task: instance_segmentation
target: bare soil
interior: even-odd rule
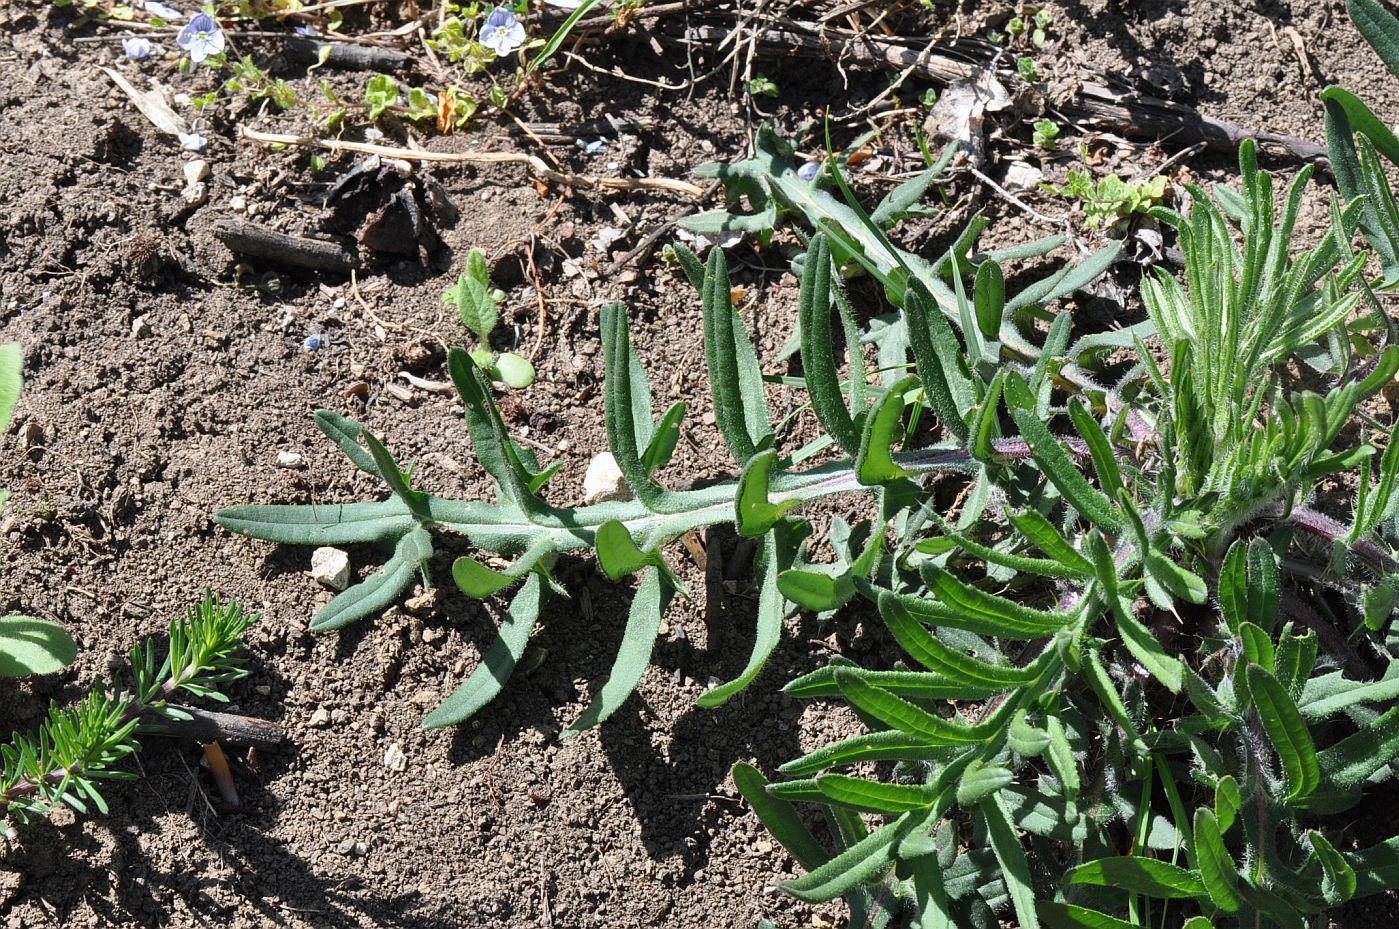
[[[669,473],[677,479],[723,475],[732,466],[704,415],[708,407],[696,295],[652,254],[610,275],[606,267],[652,227],[690,207],[682,196],[539,191],[514,167],[437,167],[433,172],[462,213],[427,266],[394,258],[349,279],[236,259],[209,232],[215,218],[237,215],[297,233],[312,227],[330,181],[353,162],[340,158],[316,175],[305,151],[268,152],[218,120],[208,127],[209,202],[191,209],[181,197],[185,154],[137,113],[100,64],[195,95],[213,87],[206,76],[180,77],[170,61],[125,62],[111,31],[35,0],[13,0],[0,11],[0,335],[25,345],[26,389],[0,455],[0,485],[14,489],[0,523],[0,610],[57,619],[80,641],[80,661],[61,676],[0,685],[8,729],[32,729],[52,700],[72,701],[141,638],[156,635],[207,587],[262,613],[248,637],[250,676],[227,688],[236,711],[276,721],[288,736],[284,749],[237,759],[242,808],[219,812],[197,748],[148,738],[139,781],[111,785],[107,817],[61,816],[21,829],[4,850],[0,910],[8,926],[751,926],[764,916],[784,927],[835,924],[843,911],[793,902],[774,886],[797,872],[738,797],[727,772],[744,760],[767,770],[855,727],[844,710],[787,699],[780,685],[838,652],[875,666],[892,658],[853,616],[830,628],[796,617],[768,668],[743,697],[714,712],[694,706],[710,677],[726,678],[742,667],[752,636],[751,550],[724,532],[706,536],[708,571],[678,546],[674,557],[696,599],[677,602],[640,692],[600,730],[559,741],[608,673],[630,594],[578,559],[561,572],[573,600],[552,605],[525,665],[498,701],[460,730],[422,731],[420,718],[471,672],[493,636],[499,610],[449,593],[415,613],[400,607],[340,634],[310,635],[307,620],[329,597],[308,577],[310,551],[233,538],[212,520],[217,508],[241,503],[375,500],[383,493],[313,429],[311,413],[324,406],[361,420],[418,467],[420,487],[469,499],[490,493],[452,398],[410,387],[399,372],[445,381],[445,349],[466,335],[440,297],[474,246],[488,253],[507,296],[498,346],[534,355],[540,378],[506,405],[513,425],[550,459],[565,460],[553,499],[578,500],[586,462],[603,449],[597,307],[624,298],[660,404],[686,399],[691,425]],[[1399,115],[1396,87],[1348,24],[1341,0],[1224,4],[1202,0],[1082,3],[1052,2],[1057,40],[1037,58],[1054,82],[1103,70],[1213,115],[1321,142],[1320,87],[1332,82],[1362,89],[1380,114]],[[738,157],[757,118],[722,76],[673,93],[572,65],[520,100],[521,119],[571,125],[609,114],[636,122],[636,137],[592,156],[565,142],[552,152],[574,172],[685,178],[697,162]],[[824,108],[854,110],[884,90],[887,78],[808,61],[759,60],[781,95],[762,104],[793,134]],[[776,356],[795,318],[795,282],[778,258],[742,245],[733,253],[763,358]],[[976,185],[961,182],[942,217],[903,232],[932,251],[977,208],[994,220],[989,241],[1002,245],[1055,231]],[[677,84],[716,65],[711,55],[653,43],[641,29],[587,53],[594,67]],[[1040,163],[1051,181],[1076,162],[1078,139],[1091,141],[1103,171],[1151,174],[1176,148],[1066,130],[1062,153]],[[999,26],[1010,6],[967,2],[903,15],[973,37]],[[426,143],[440,151],[538,150],[502,119]],[[1005,123],[990,141],[994,177],[1028,149],[1028,126]],[[1195,154],[1172,165],[1177,178],[1226,178],[1230,157]],[[239,122],[268,131],[308,131],[309,119],[250,107]],[[882,120],[880,151],[912,154],[912,120]],[[588,244],[620,214],[636,226],[602,254]],[[288,64],[276,71],[312,97],[318,77]],[[1022,199],[1055,217],[1064,203],[1032,189]],[[1337,926],[1393,925],[1373,907]],[[374,570],[381,554],[352,549],[357,577]],[[1309,222],[1325,223],[1325,189],[1309,198]],[[350,94],[364,76],[334,71],[328,78]],[[869,127],[855,120],[835,127],[845,143]],[[304,468],[277,467],[279,451],[303,455]],[[408,759],[402,773],[384,765],[392,745]],[[774,388],[777,415],[801,400]]]

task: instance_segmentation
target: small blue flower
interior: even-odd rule
[[[504,56],[524,44],[526,36],[525,28],[507,7],[497,6],[487,17],[480,30],[479,41],[499,56]]]
[[[308,351],[314,351],[319,349],[323,346],[323,341],[321,335],[313,334],[306,337],[303,343],[303,348]]]
[[[148,14],[169,22],[176,22],[181,21],[186,17],[183,13],[155,0],[146,0],[144,7]]]
[[[306,37],[314,37],[318,34],[314,25],[304,24],[295,28],[294,32],[298,35]]]
[[[207,141],[205,137],[197,132],[191,132],[189,133],[178,133],[178,138],[182,148],[187,150],[196,152],[202,150],[205,146]]]
[[[225,48],[225,37],[215,20],[206,13],[201,12],[194,17],[180,32],[177,38],[177,44],[188,53],[192,62],[198,64],[211,55],[222,53]]]
[[[585,153],[590,155],[599,154],[605,152],[607,148],[605,141],[598,139],[587,143],[584,147]]]
[[[126,57],[132,59],[144,59],[148,57],[152,49],[151,42],[147,38],[136,37],[122,39],[123,50]]]
[[[813,161],[808,161],[801,166],[798,171],[798,176],[803,180],[809,182],[813,181],[816,177],[820,170],[821,162]]]

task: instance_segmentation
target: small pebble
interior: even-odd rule
[[[330,723],[330,715],[324,707],[318,707],[313,713],[309,721],[309,725],[314,728],[324,728]]]
[[[343,551],[332,547],[322,547],[313,551],[310,572],[312,578],[328,589],[336,591],[344,591],[348,585],[350,574],[349,556]]]
[[[278,452],[276,458],[276,463],[279,468],[292,469],[297,469],[305,467],[306,462],[303,456],[298,453],[284,450]]]

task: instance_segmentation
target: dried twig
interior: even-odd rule
[[[525,166],[531,175],[543,181],[581,189],[595,189],[620,191],[657,190],[699,198],[703,193],[703,188],[687,182],[668,178],[627,178],[569,174],[552,169],[538,156],[521,153],[472,152],[457,153],[420,151],[397,147],[293,135],[263,132],[241,127],[241,135],[252,140],[265,143],[324,149],[336,152],[347,151],[406,160],[450,164],[516,164]]]

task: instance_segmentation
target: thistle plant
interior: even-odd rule
[[[129,656],[128,680],[120,691],[100,681],[75,707],[52,706],[36,737],[15,733],[10,743],[0,746],[0,811],[22,822],[65,805],[84,815],[90,806],[105,814],[108,807],[97,786],[101,781],[134,779],[136,775],[118,766],[140,749],[139,735],[160,728],[151,718],[186,719],[190,716],[166,701],[179,692],[226,702],[216,685],[246,676],[238,655],[243,632],[257,619],[236,603],[226,603],[209,593],[181,618],[170,622],[166,659],[157,666],[154,642],[134,646]]]
[[[1368,420],[1361,407],[1399,372],[1399,346],[1360,342],[1347,324],[1358,304],[1363,258],[1348,249],[1361,204],[1335,209],[1333,234],[1310,251],[1288,254],[1307,173],[1296,179],[1276,216],[1271,183],[1246,145],[1241,152],[1243,193],[1191,191],[1190,213],[1154,212],[1180,235],[1186,285],[1162,273],[1142,287],[1161,352],[1137,344],[1137,358],[1106,396],[1032,382],[1033,371],[1008,363],[976,386],[978,399],[959,424],[978,467],[968,505],[953,524],[926,497],[893,522],[893,552],[844,588],[871,602],[909,663],[868,670],[841,659],[788,685],[794,696],[845,700],[870,729],[784,764],[777,782],[742,764],[734,778],[759,815],[809,873],[785,887],[802,900],[849,899],[858,925],[875,924],[902,910],[914,926],[994,926],[1004,911],[1021,927],[1304,926],[1313,914],[1399,885],[1399,837],[1353,850],[1345,831],[1367,787],[1390,776],[1399,754],[1399,672],[1391,626],[1396,602],[1399,450],[1379,423],[1371,444],[1353,431]],[[1357,487],[1345,521],[1310,508],[1320,489],[1339,480]],[[1301,356],[1330,379],[1325,396],[1289,386],[1281,368]],[[820,843],[798,805],[822,809],[834,847]],[[778,577],[779,591],[816,585],[796,570]],[[1028,447],[1028,461],[1004,452]]]
[[[855,318],[834,273],[836,248],[859,257],[918,309],[879,331],[882,355],[916,343],[922,369],[941,373],[945,355],[950,367],[930,401],[942,413],[971,396],[972,382],[955,368],[953,327],[973,319],[973,310],[941,278],[965,261],[984,223],[976,223],[941,260],[929,263],[895,247],[881,231],[929,189],[921,177],[892,192],[863,226],[854,208],[797,177],[798,166],[772,133],[765,133],[771,174],[747,165],[729,178],[761,177],[771,190],[798,198],[808,216],[850,218],[853,235],[836,244],[817,234],[803,267],[800,351],[813,404],[832,438],[784,455],[778,450],[756,351],[734,307],[725,254],[714,248],[705,263],[681,246],[673,251],[701,298],[706,358],[717,425],[742,472],[738,480],[696,490],[672,490],[657,480],[675,448],[686,404],[676,402],[657,419],[644,369],[632,344],[626,309],[621,303],[604,307],[599,318],[606,366],[605,411],[609,447],[636,499],[575,508],[556,507],[540,494],[559,465],[542,469],[530,450],[512,441],[491,395],[489,375],[463,348],[449,352],[447,369],[466,406],[467,430],[479,461],[498,486],[496,502],[446,500],[414,487],[381,440],[362,426],[328,409],[316,413],[316,424],[360,469],[385,481],[392,495],[387,501],[311,506],[239,506],[220,511],[218,521],[234,532],[275,542],[318,546],[369,542],[392,547],[393,553],[381,570],[336,596],[311,621],[313,631],[334,630],[372,615],[392,604],[431,561],[434,531],[462,534],[481,552],[514,558],[510,567],[498,571],[469,556],[455,560],[452,579],[469,596],[485,599],[515,587],[500,634],[475,673],[424,721],[427,726],[447,726],[467,719],[498,693],[520,657],[548,596],[568,596],[549,572],[560,553],[595,549],[602,571],[614,579],[640,576],[613,671],[594,702],[568,730],[570,734],[603,721],[621,706],[647,668],[665,607],[681,587],[663,554],[666,544],[701,526],[733,522],[740,533],[761,539],[755,559],[760,596],[754,650],[741,674],[699,698],[706,707],[725,702],[755,678],[780,637],[782,616],[808,595],[778,590],[779,575],[805,566],[809,524],[790,515],[795,507],[831,495],[865,490],[891,515],[908,506],[905,483],[885,502],[891,475],[915,478],[936,472],[974,469],[976,462],[959,440],[895,449],[904,432],[899,422],[909,401],[922,404],[916,378],[868,386]],[[1020,332],[1022,323],[1099,272],[1083,268],[1062,271],[1007,297],[995,260],[982,261],[980,323],[971,323],[976,345],[989,354],[993,343],[978,327],[1004,332],[1022,351],[1042,359],[1033,383],[1048,390],[1051,361]],[[867,533],[863,550],[837,545],[837,563],[810,569],[814,582],[848,594],[853,575],[866,573],[882,552],[879,533]],[[851,375],[844,383],[836,377],[835,326],[845,332]],[[1091,341],[1050,346],[1053,354],[1085,358],[1097,343]],[[831,441],[840,455],[822,465],[804,467],[800,463]],[[946,298],[907,282],[920,274]],[[885,270],[913,262],[896,283]],[[1012,442],[1003,454],[1025,457],[1027,449]],[[1004,308],[983,302],[999,287]]]

